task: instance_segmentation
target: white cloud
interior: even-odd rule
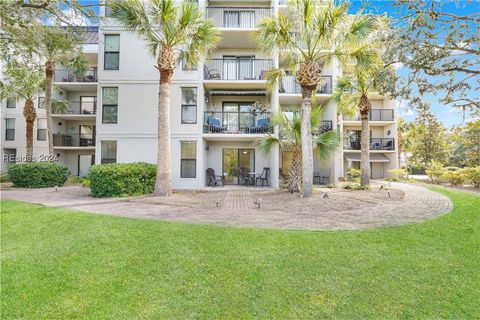
[[[409,109],[404,111],[403,112],[402,110],[401,115],[406,116],[413,116],[414,114],[413,110]]]

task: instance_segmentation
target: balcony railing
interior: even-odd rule
[[[260,19],[261,19],[272,14],[273,11],[272,8],[256,8],[234,7],[209,7],[206,9],[207,17],[213,20],[216,27],[223,28],[233,28],[248,29],[255,28]]]
[[[271,114],[270,112],[257,113],[247,112],[224,112],[206,111],[204,114],[204,133],[216,133],[239,134],[258,134],[273,133],[273,129],[270,122]]]
[[[96,102],[92,101],[87,101],[89,102],[83,101],[68,101],[68,107],[65,111],[63,108],[55,107],[52,108],[52,113],[55,114],[81,115],[95,115],[96,113]]]
[[[395,150],[395,139],[393,138],[372,138],[371,137],[369,146],[370,150]],[[361,150],[361,143],[359,139],[355,139],[347,138],[344,141],[344,149],[347,150]]]
[[[394,110],[392,109],[371,109],[369,115],[369,120],[372,121],[394,121]],[[349,116],[344,117],[344,120],[349,121],[360,121],[361,119],[360,113],[355,116],[353,117],[347,117]]]
[[[95,146],[95,136],[86,134],[65,134],[67,135],[61,134],[53,134],[53,145],[57,147],[91,147]]]
[[[204,78],[206,80],[264,80],[266,71],[273,67],[273,60],[267,59],[239,58],[225,58],[223,59],[213,59],[205,63]]]
[[[295,76],[291,75],[292,76],[286,76],[282,78],[282,84],[279,89],[280,94],[281,93],[298,94],[302,93],[302,89]],[[332,91],[332,77],[327,75],[321,77],[321,81],[317,88],[317,94],[330,94]]]
[[[321,125],[319,129],[313,132],[313,134],[321,134],[326,132],[329,131],[333,130],[333,122],[328,120],[322,120],[321,123]]]
[[[87,82],[97,82],[98,80],[97,72],[97,68],[90,68],[82,75],[77,75],[74,70],[66,69],[57,69],[55,72],[54,81],[57,82],[79,82],[83,83]]]

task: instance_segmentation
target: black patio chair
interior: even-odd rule
[[[264,167],[262,172],[260,176],[256,178],[255,183],[255,185],[257,185],[259,180],[262,182],[262,185],[263,187],[265,182],[268,187],[269,185],[269,180],[270,168],[266,167]]]
[[[222,187],[224,184],[224,177],[219,175],[215,175],[215,173],[214,169],[210,168],[209,167],[206,171],[207,179],[207,186],[209,186],[216,187],[218,183],[221,183]]]

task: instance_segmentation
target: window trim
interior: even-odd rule
[[[6,108],[9,109],[14,109],[16,108],[17,100],[16,98],[7,98],[6,101]],[[13,100],[14,101],[14,105],[13,107],[9,106],[9,101],[8,103],[9,99],[11,101]]]
[[[198,154],[197,150],[198,146],[197,141],[180,141],[180,178],[183,179],[196,179],[197,177],[197,162]],[[195,158],[182,158],[182,144],[185,143],[195,143]],[[184,161],[193,161],[194,163],[194,176],[192,177],[185,177],[184,174],[183,165]]]
[[[47,141],[47,128],[39,128],[39,121],[41,120],[45,120],[46,123],[47,119],[45,118],[37,118],[37,135],[36,140],[39,141]],[[42,131],[46,132],[45,133],[44,135],[45,139],[39,139],[39,133]]]
[[[198,122],[198,87],[181,87],[181,124],[197,124]],[[184,104],[183,101],[183,89],[195,89],[195,104]],[[185,121],[184,118],[184,107],[195,107],[195,120],[193,121]]]
[[[103,57],[104,59],[103,64],[104,70],[119,70],[120,54],[120,48],[117,50],[119,51],[108,51],[106,50],[106,46],[104,45],[104,53]],[[107,54],[112,54],[110,53],[114,53],[118,54],[118,68],[106,68],[106,58]],[[117,36],[119,40],[119,45],[120,47],[120,34],[104,34],[104,44],[106,43],[106,37],[111,36]]]
[[[117,124],[118,122],[118,87],[102,87],[102,124]],[[117,103],[115,104],[105,104],[104,101],[104,89],[116,89],[117,91]],[[105,121],[105,107],[115,107],[116,109],[116,113],[115,122]]]
[[[16,123],[15,118],[5,118],[5,141],[15,141],[16,129],[15,130]],[[9,119],[13,119],[14,128],[8,128],[7,123]],[[13,136],[10,140],[8,137],[8,132],[13,132]]]
[[[100,164],[104,164],[117,163],[118,151],[118,144],[117,140],[101,140],[100,143],[101,150],[100,151]],[[115,142],[115,158],[103,158],[103,150],[104,148],[103,143],[106,142]],[[108,161],[105,161],[106,160]],[[114,161],[111,161],[112,160]]]

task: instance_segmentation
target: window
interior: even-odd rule
[[[182,69],[187,71],[191,71],[198,70],[198,66],[197,65],[193,65],[189,66],[186,59],[184,59],[186,58],[182,59]]]
[[[16,108],[16,98],[7,98],[7,102],[6,107],[9,108]]]
[[[46,119],[39,119],[41,118],[37,119],[37,141],[46,141],[47,133],[47,123]]]
[[[15,139],[15,119],[13,118],[7,118],[5,119],[6,123],[6,129],[5,140],[10,141],[14,141]]]
[[[103,87],[102,90],[102,123],[113,123],[113,124],[117,123],[118,111],[118,88],[114,87]]]
[[[120,35],[105,35],[104,62],[104,70],[119,70],[119,61],[120,39]]]
[[[105,0],[105,17],[109,17],[111,14],[110,0]]]
[[[116,163],[117,159],[117,141],[101,141],[101,164],[103,164]]]
[[[181,88],[182,92],[181,122],[187,124],[193,124],[197,123],[197,88]]]
[[[38,107],[39,109],[44,108],[45,108],[45,97],[38,97]]]
[[[196,178],[196,141],[181,141],[181,178]]]

